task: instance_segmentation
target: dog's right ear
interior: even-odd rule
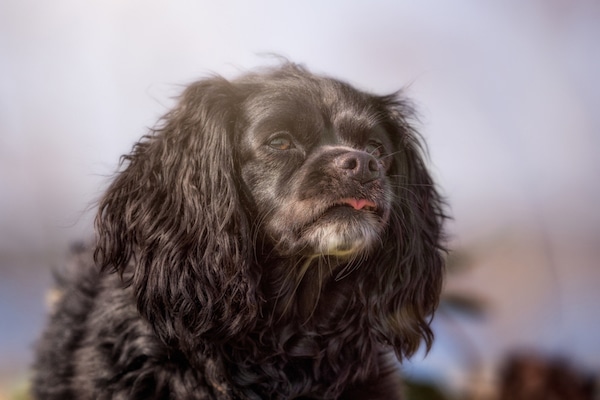
[[[443,226],[447,218],[445,203],[426,166],[426,159],[421,138],[410,122],[414,115],[411,103],[399,94],[380,97],[383,105],[382,121],[395,145],[389,177],[394,191],[391,215],[387,232],[382,239],[382,252],[376,257],[374,268],[369,269],[369,277],[363,285],[378,296],[362,295],[371,301],[369,307],[376,331],[382,334],[381,341],[393,345],[399,359],[408,358],[416,352],[423,339],[428,351],[433,341],[433,333],[430,327],[431,318],[437,306],[442,288],[445,266],[445,239]]]
[[[163,341],[181,348],[192,347],[199,334],[224,339],[241,332],[254,321],[258,309],[256,292],[259,278],[257,268],[252,268],[253,246],[249,242],[251,225],[243,206],[245,190],[241,181],[235,153],[237,146],[234,132],[237,105],[235,85],[222,78],[216,77],[192,84],[184,92],[175,108],[165,116],[160,126],[134,146],[132,153],[123,157],[123,168],[100,201],[96,222],[97,241],[94,259],[101,268],[120,272],[126,281],[134,286],[139,310],[152,325]]]

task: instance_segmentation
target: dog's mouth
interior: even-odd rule
[[[314,247],[316,254],[327,255],[333,255],[337,257],[346,257],[361,251],[370,246],[376,239],[383,228],[384,216],[384,207],[380,206],[373,200],[361,197],[345,197],[333,201],[321,212],[317,214],[311,224],[307,225],[314,241]]]
[[[343,198],[333,204],[331,208],[336,207],[349,207],[355,209],[353,210],[362,211],[377,212],[378,208],[376,204],[371,200],[355,198]]]

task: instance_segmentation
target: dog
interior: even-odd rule
[[[60,297],[38,344],[32,389],[36,399],[401,399],[400,361],[412,355],[423,344],[429,349],[434,338],[429,325],[438,303],[444,272],[444,203],[426,166],[422,139],[413,126],[414,109],[401,92],[383,96],[363,92],[342,81],[312,73],[303,66],[284,61],[277,66],[246,73],[232,80],[213,75],[187,86],[173,109],[122,158],[119,171],[98,204],[94,250],[79,251],[74,266],[60,277]]]

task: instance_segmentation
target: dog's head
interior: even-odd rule
[[[264,82],[257,83],[241,106],[237,129],[241,176],[253,199],[257,211],[255,220],[261,225],[261,234],[273,244],[277,253],[285,257],[334,255],[340,257],[347,257],[369,251],[380,241],[390,218],[394,194],[389,174],[398,145],[396,135],[387,131],[388,114],[383,103],[336,81],[315,78],[295,71],[291,74],[279,73]]]
[[[394,345],[399,355],[412,354],[422,339],[432,342],[427,318],[435,308],[440,291],[443,265],[440,249],[442,214],[440,199],[425,168],[417,135],[410,125],[411,107],[399,95],[377,96],[361,92],[338,80],[315,76],[299,66],[288,64],[281,67],[229,81],[217,76],[194,83],[185,90],[177,106],[165,116],[162,125],[137,144],[101,202],[97,219],[98,243],[95,259],[105,268],[116,269],[128,277],[135,288],[139,309],[166,343],[192,350],[199,336],[224,339],[252,330],[261,314],[261,304],[270,302],[269,294],[283,291],[263,286],[284,284],[282,280],[266,280],[265,266],[280,263],[291,270],[280,273],[285,277],[296,276],[300,281],[313,260],[327,258],[331,279],[356,280],[351,289],[369,318],[372,329],[381,341]]]

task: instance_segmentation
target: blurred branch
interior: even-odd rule
[[[445,315],[452,314],[458,314],[475,319],[480,319],[484,317],[488,308],[487,303],[483,298],[471,294],[455,293],[444,293],[441,298],[440,303],[437,311]]]

